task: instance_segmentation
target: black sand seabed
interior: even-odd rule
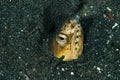
[[[88,0],[84,1],[80,0],[0,0],[0,80],[120,80],[120,0]],[[62,62],[61,60],[54,57],[49,47],[49,43],[51,36],[55,34],[53,32],[60,28],[65,20],[73,15],[76,15],[76,13],[80,14],[82,17],[81,23],[84,29],[85,36],[84,51],[82,55],[78,60],[67,62]]]

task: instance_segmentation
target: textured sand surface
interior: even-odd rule
[[[0,80],[119,80],[120,78],[120,23],[120,0],[87,0],[83,3],[82,0],[0,0]],[[72,16],[77,14],[81,15],[81,24],[83,25],[85,37],[84,52],[81,57],[77,60],[64,63],[61,60],[54,57],[49,47],[49,42],[52,36],[54,36],[56,31],[58,31],[65,20]]]

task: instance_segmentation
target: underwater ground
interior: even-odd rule
[[[0,80],[120,80],[120,0],[0,0]],[[52,37],[60,28],[64,21],[76,14],[81,15],[81,25],[83,26],[85,38],[84,43],[84,49],[83,53],[79,58],[79,59],[68,62],[63,62],[59,59],[55,58],[52,53],[50,47],[50,41]]]

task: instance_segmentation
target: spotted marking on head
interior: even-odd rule
[[[82,54],[83,48],[83,38],[84,40],[83,31],[81,25],[74,19],[69,20],[68,22],[64,23],[63,27],[61,29],[52,40],[51,47],[51,48],[53,52],[55,57],[60,58],[63,56],[64,56],[63,61],[69,61],[75,59],[77,59],[79,55],[80,56]]]

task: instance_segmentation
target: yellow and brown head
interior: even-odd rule
[[[79,55],[80,56],[82,53],[83,49],[83,45],[84,37],[82,27],[77,21],[78,20],[72,19],[71,18],[68,22],[64,23],[61,29],[52,40],[51,45],[52,52],[53,52],[55,57],[60,58],[63,56],[64,56],[63,61],[69,61],[75,59],[77,59]]]

